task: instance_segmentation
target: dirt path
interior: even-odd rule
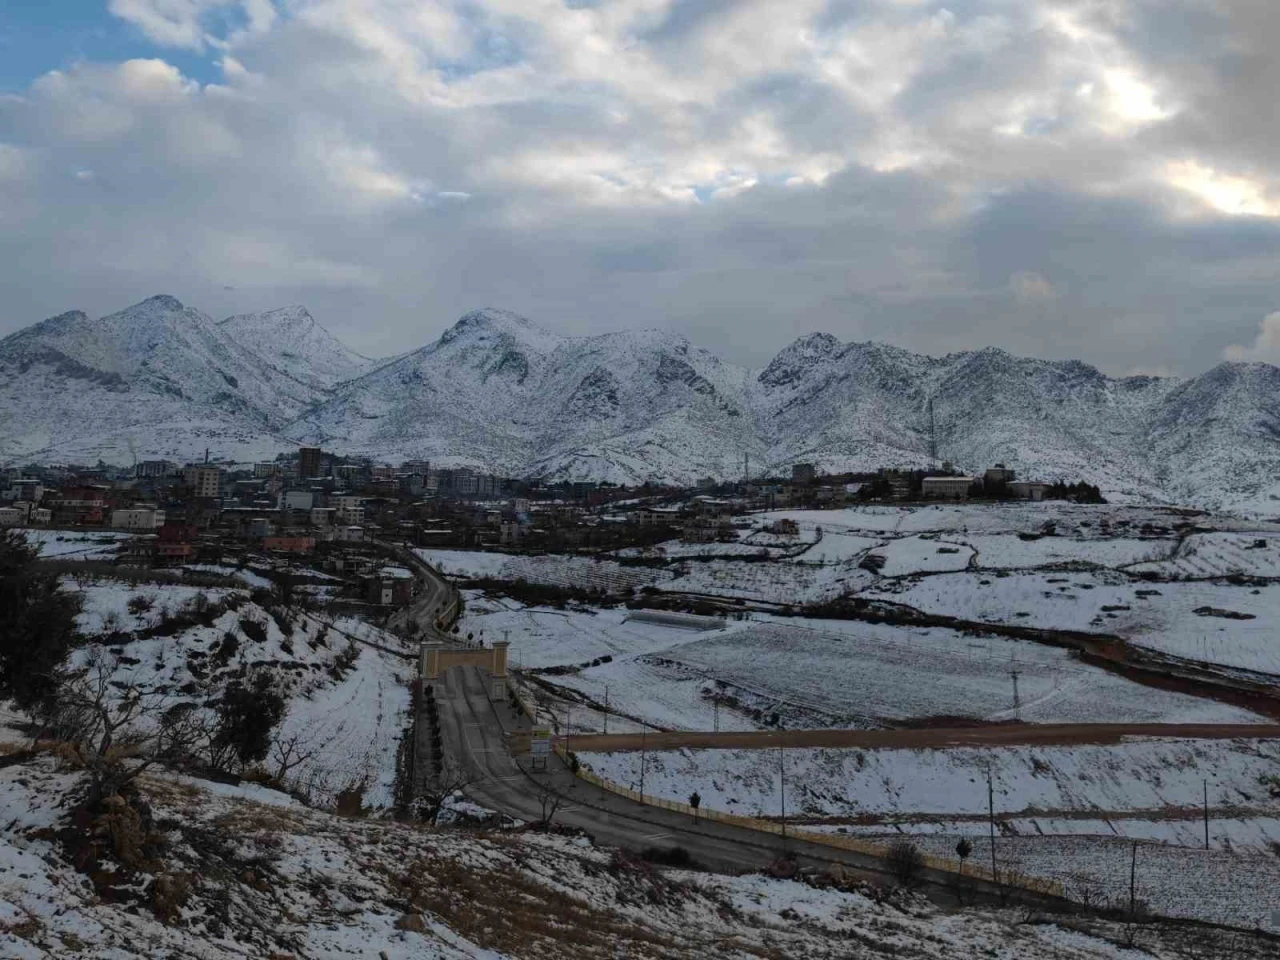
[[[938,748],[976,746],[1114,744],[1128,737],[1194,739],[1280,739],[1280,725],[1222,724],[1001,724],[997,725],[905,730],[863,730],[829,729],[769,731],[672,731],[668,732],[576,735],[567,738],[567,748],[574,751],[607,752],[693,748],[739,749],[766,749],[772,747],[813,747],[887,749]]]

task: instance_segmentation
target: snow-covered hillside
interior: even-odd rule
[[[760,372],[738,368],[673,333],[653,329],[565,338],[511,312],[488,309],[468,313],[436,341],[378,367],[339,344],[301,306],[232,317],[219,324],[163,295],[97,321],[77,312],[52,318],[0,341],[0,463],[52,458],[127,462],[131,453],[182,458],[204,450],[241,459],[305,442],[386,459],[424,456],[441,465],[469,465],[508,474],[635,483],[738,477],[744,453],[757,470],[786,470],[793,462],[810,461],[827,471],[927,463],[931,401],[940,457],[973,471],[1001,461],[1037,479],[1086,480],[1117,494],[1268,514],[1280,513],[1280,370],[1267,364],[1224,363],[1192,380],[1150,377],[1110,378],[1082,362],[1024,359],[991,348],[934,358],[878,343],[842,343],[830,334],[810,334],[785,348]]]
[[[304,417],[288,431],[297,439],[386,456],[424,456],[508,472],[594,477],[630,481],[640,476],[682,479],[732,473],[744,450],[764,452],[742,403],[746,374],[677,335],[655,330],[614,333],[584,338],[562,338],[513,313],[484,309],[466,315],[435,342],[339,389],[335,397]]]
[[[351,351],[318,323],[303,306],[295,305],[258,314],[243,314],[231,316],[219,323],[220,328],[246,348],[289,377],[318,391],[327,391],[339,383],[357,377],[373,368],[376,362]]]
[[[119,312],[95,320],[78,310],[55,317],[0,340],[0,460],[11,462],[45,459],[128,462],[131,456],[186,458],[198,455],[207,447],[220,454],[246,458],[284,444],[271,438],[278,429],[324,396],[322,391],[280,369],[228,333],[206,315],[168,296],[156,296]]]

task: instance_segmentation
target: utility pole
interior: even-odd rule
[[[644,796],[645,765],[646,755],[646,744],[645,740],[646,732],[642,727],[642,752],[640,774],[640,793],[642,801]]]
[[[604,713],[604,727],[603,731],[607,736],[608,730],[609,706],[609,687],[606,683],[605,688]]]
[[[1015,715],[1015,719],[1020,719],[1020,700],[1018,686],[1018,672],[1016,667],[1010,670],[1013,687],[1013,703]]]
[[[1130,895],[1129,914],[1131,919],[1135,916],[1136,900],[1136,857],[1138,846],[1136,839],[1132,845],[1131,860]]]
[[[785,779],[784,748],[779,746],[780,791],[781,831],[782,842],[785,851],[786,841],[785,789]]]
[[[715,733],[719,731],[718,711],[719,707],[719,695],[715,694],[713,701],[713,729]]]
[[[990,852],[992,881],[998,883],[996,863],[996,836],[994,816],[993,785],[991,773],[988,769],[989,826],[990,834]]]
[[[1203,781],[1203,808],[1204,830],[1204,847],[1206,851],[1210,849],[1209,824],[1208,804],[1207,793],[1207,777]]]

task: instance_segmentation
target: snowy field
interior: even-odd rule
[[[1033,815],[1050,819],[1056,814],[1083,812],[1101,821],[1111,814],[1158,810],[1168,807],[1199,809],[1206,778],[1212,807],[1246,804],[1266,817],[1280,816],[1280,797],[1271,796],[1269,786],[1277,776],[1277,741],[1210,741],[1146,739],[1106,745],[880,750],[789,748],[784,751],[694,749],[651,751],[644,757],[646,793],[682,801],[696,789],[707,807],[750,815],[779,816],[781,773],[785,771],[788,816],[800,817],[897,817],[923,814],[985,818],[988,808],[987,777],[991,776],[996,814],[1002,817]],[[643,757],[639,752],[583,753],[578,756],[603,777],[636,789]]]
[[[622,594],[667,580],[673,575],[665,570],[639,566],[625,566],[613,561],[574,556],[556,555],[526,556],[475,551],[415,549],[416,554],[448,576],[459,578],[490,578],[589,589],[600,589],[609,593]]]
[[[738,705],[722,704],[717,714],[721,729],[750,729],[765,725],[761,718],[776,713],[786,726],[878,728],[894,721],[944,716],[1034,722],[1261,722],[1255,714],[1210,700],[1140,686],[1114,674],[1075,661],[1066,650],[1009,638],[966,635],[950,630],[803,618],[729,620],[723,629],[704,632],[633,620],[624,608],[593,611],[522,608],[510,600],[488,600],[469,593],[461,629],[489,642],[507,637],[512,665],[521,668],[574,667],[576,672],[544,677],[547,682],[575,691],[580,705],[573,727],[580,732],[602,729],[602,711],[588,709],[583,700],[603,704],[607,685],[612,710],[655,728],[710,730],[716,721],[712,691],[736,698]],[[1015,707],[1012,672],[1018,672],[1018,700]],[[590,662],[606,655],[612,661],[591,667]],[[545,702],[544,691],[530,691]]]
[[[86,560],[113,560],[120,546],[130,535],[119,533],[26,528],[22,530],[28,542],[39,546],[41,559]]]
[[[1027,569],[1064,564],[1080,564],[1111,568],[1119,568],[1165,558],[1172,554],[1177,544],[1176,540],[1165,538],[1115,538],[1047,536],[1029,541],[1014,534],[961,535],[953,539],[968,544],[976,551],[975,567],[986,569]]]
[[[997,720],[1016,718],[1037,723],[1096,722],[1261,722],[1254,714],[1213,701],[1142,687],[1108,672],[1073,661],[1067,650],[995,636],[972,636],[938,628],[925,629],[845,621],[780,620],[750,624],[744,629],[706,635],[663,651],[661,657],[727,685],[788,718],[789,725],[876,727],[887,721],[945,716]],[[1013,698],[1013,670],[1018,673],[1018,705]]]
[[[1159,651],[1224,665],[1280,674],[1280,583],[1238,585],[1226,582],[1142,582],[1113,572],[1020,573],[1000,576],[968,572],[881,585],[862,593],[906,604],[922,611],[980,621],[1114,634]]]
[[[506,638],[509,643],[509,663],[525,668],[537,668],[584,663],[602,656],[622,657],[660,651],[700,633],[679,627],[630,619],[632,611],[619,607],[588,611],[527,608],[508,600],[488,600],[469,590],[465,595],[465,610],[461,625],[461,633],[473,633],[487,643]]]
[[[1276,578],[1280,576],[1280,535],[1260,531],[1253,534],[1215,532],[1188,536],[1175,554],[1133,567],[1133,571],[1153,573],[1163,578],[1178,579],[1193,579],[1223,577],[1237,575]]]
[[[1156,842],[1139,843],[1136,861],[1136,897],[1160,915],[1221,923],[1245,929],[1280,933],[1280,861],[1273,852],[1224,848],[1216,835],[1211,850]],[[1128,902],[1133,843],[1131,839],[1105,836],[1032,836],[998,837],[996,843],[998,868],[1059,881],[1070,898],[1095,904],[1113,904],[1124,909]],[[925,852],[952,858],[959,834],[939,834],[912,838]],[[978,828],[965,834],[973,845],[972,862],[989,864],[990,846],[987,834]]]
[[[879,571],[883,577],[896,577],[919,573],[931,573],[963,570],[968,567],[975,551],[968,546],[938,539],[936,535],[899,537],[870,552],[871,556],[882,558],[884,562]]]
[[[685,574],[659,584],[663,592],[687,592],[730,598],[756,599],[771,603],[797,605],[827,601],[872,584],[876,578],[851,561],[825,566],[795,563],[757,562],[716,560],[687,565]]]

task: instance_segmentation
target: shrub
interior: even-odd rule
[[[923,865],[923,859],[919,850],[915,845],[905,840],[899,840],[890,846],[887,857],[887,862],[891,873],[901,886],[908,887],[913,886],[918,879]]]
[[[127,609],[130,614],[136,616],[150,611],[154,605],[154,601],[150,598],[142,594],[136,594],[130,598],[127,604]]]
[[[265,625],[261,622],[249,616],[245,616],[240,618],[239,625],[241,630],[248,639],[256,643],[262,643],[266,641],[267,635]]]
[[[236,681],[229,685],[216,708],[216,729],[213,739],[215,765],[224,766],[233,759],[242,767],[264,760],[270,747],[272,732],[283,718],[286,708],[286,703],[270,673],[260,672],[251,676],[247,682]]]

